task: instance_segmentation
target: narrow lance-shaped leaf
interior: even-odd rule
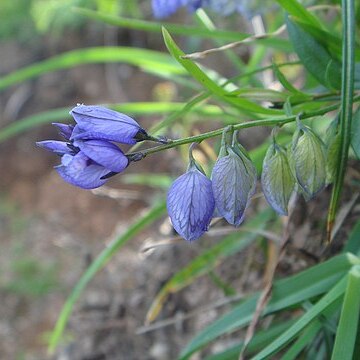
[[[341,67],[338,61],[332,57],[328,51],[314,38],[296,23],[288,18],[287,21],[287,27],[290,39],[297,54],[305,67],[321,84],[329,88],[339,89],[341,86]]]
[[[269,148],[264,159],[261,180],[263,191],[266,199],[273,209],[280,215],[288,215],[288,204],[295,185],[295,181],[288,162],[286,154],[284,149],[274,142],[273,142]]]

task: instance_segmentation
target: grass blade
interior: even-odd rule
[[[112,15],[83,8],[74,8],[74,11],[79,14],[95,20],[116,26],[130,29],[161,33],[162,26],[166,27],[171,33],[178,35],[187,35],[192,37],[211,38],[221,39],[229,41],[238,41],[250,36],[249,34],[232,31],[220,30],[213,31],[203,27],[199,27],[169,23],[150,21],[142,20],[131,18],[126,18]]]
[[[290,320],[279,324],[273,325],[265,330],[262,330],[256,333],[247,347],[247,354],[253,353],[263,348],[273,341],[287,329],[294,324],[295,320]],[[243,345],[243,341],[237,345],[225,350],[225,351],[209,356],[204,360],[238,360],[239,355]]]
[[[347,274],[308,311],[292,326],[284,333],[277,339],[255,356],[251,360],[262,360],[267,359],[271,356],[279,351],[288,343],[293,339],[309,324],[315,319],[319,316],[331,305],[343,296],[346,286]]]
[[[360,263],[360,259],[351,254],[342,254],[306,270],[300,273],[274,283],[272,298],[262,315],[266,315],[288,308],[319,295],[327,291],[343,277],[352,266]],[[223,334],[231,332],[245,326],[251,321],[259,294],[258,292],[240,304],[236,306],[229,312],[211,324],[196,336],[187,346],[183,351],[180,357],[183,360],[188,359],[191,354]]]
[[[163,34],[165,43],[169,51],[174,58],[186,69],[188,73],[208,90],[222,100],[243,111],[252,112],[254,113],[274,115],[274,114],[278,115],[282,113],[282,111],[266,108],[259,105],[246,99],[240,98],[235,98],[228,92],[222,87],[217,84],[202,70],[196,64],[191,61],[181,58],[184,54],[176,44],[168,32],[164,27],[163,30]]]
[[[39,76],[46,73],[63,69],[66,69],[85,64],[117,62],[122,62],[138,66],[151,71],[160,67],[165,72],[169,72],[176,75],[186,74],[182,68],[168,55],[160,52],[144,49],[125,47],[94,47],[83,49],[70,51],[43,61],[34,64],[15,71],[1,78],[0,79],[0,91],[10,86]]]
[[[343,39],[343,51],[342,74],[341,101],[340,128],[340,148],[337,161],[337,170],[335,174],[328,214],[327,223],[327,237],[329,242],[331,239],[331,235],[339,203],[343,185],[346,168],[351,137],[352,108],[353,104],[354,80],[354,75],[355,63],[354,58],[355,36],[355,13],[354,0],[342,0]]]
[[[69,296],[66,301],[61,311],[49,342],[49,351],[53,352],[58,345],[75,303],[77,301],[87,285],[92,279],[104,266],[112,257],[117,251],[137,234],[147,226],[153,223],[157,219],[165,213],[166,207],[165,201],[155,205],[144,215],[136,221],[131,224],[124,233],[107,246],[104,249],[93,262],[81,277]]]
[[[320,21],[311,13],[296,0],[276,0],[283,9],[290,14],[297,18],[301,19],[303,22],[308,23],[316,27],[320,28],[322,27]]]
[[[341,313],[332,356],[331,360],[352,360],[356,354],[354,354],[354,349],[358,328],[360,312],[360,266],[354,266],[349,272],[347,285]]]

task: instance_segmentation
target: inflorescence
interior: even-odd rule
[[[257,179],[256,169],[247,152],[237,141],[237,133],[231,125],[223,129],[219,155],[209,179],[200,165],[193,157],[192,152],[195,143],[189,148],[189,164],[186,173],[177,178],[169,189],[167,197],[167,209],[174,228],[182,237],[189,241],[196,240],[206,232],[213,217],[222,217],[231,225],[238,226],[243,222],[245,212],[255,191]],[[138,161],[145,157],[146,151],[126,155],[115,143],[132,144],[145,140],[156,141],[162,143],[172,143],[161,137],[157,138],[150,135],[132,118],[124,114],[99,106],[78,105],[70,111],[75,121],[75,125],[54,123],[65,141],[40,141],[37,145],[60,156],[62,162],[54,168],[66,182],[84,189],[93,189],[104,185],[109,178],[124,171],[132,161]],[[264,159],[261,180],[264,195],[271,207],[280,215],[288,215],[288,202],[294,190],[300,191],[307,200],[313,197],[324,188],[328,180],[324,145],[313,131],[298,119],[297,126],[291,145],[286,149],[277,143],[273,131],[271,144]]]

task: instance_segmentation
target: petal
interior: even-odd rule
[[[214,211],[215,205],[211,183],[209,179],[197,169],[193,168],[183,175],[178,178],[172,185],[169,190],[167,198],[167,209],[173,225],[176,231],[184,238],[189,241],[199,238],[208,228]]]
[[[240,156],[230,148],[228,150],[229,155],[219,158],[214,166],[212,174],[212,185],[217,209],[222,216],[232,225],[239,226],[244,219],[244,214],[251,198],[255,191],[256,181],[256,171],[254,166],[251,161],[244,155]]]
[[[66,155],[63,156],[61,165],[54,167],[59,174],[64,180],[72,185],[77,186],[84,189],[91,189],[96,188],[101,186],[107,181],[100,178],[109,173],[109,170],[99,165],[94,163],[85,155],[81,152],[80,152],[74,156]]]
[[[75,126],[67,124],[59,123],[52,123],[59,131],[60,135],[64,137],[67,140],[69,140],[72,134],[74,127]]]
[[[80,149],[84,154],[95,162],[114,172],[118,173],[124,170],[128,166],[129,162],[128,158],[124,154],[117,146],[109,142],[101,140],[91,140],[85,141],[79,140],[74,142],[74,145],[80,148]]]
[[[46,140],[48,141],[44,141],[36,142],[36,145],[46,150],[51,151],[59,155],[69,154],[73,151],[69,148],[66,142],[60,141],[50,140]]]
[[[80,105],[72,109],[70,113],[78,125],[77,133],[73,134],[71,138],[72,140],[85,139],[96,139],[114,141],[129,144],[135,144],[136,142],[135,136],[140,132],[145,132],[135,120],[124,114],[99,106],[90,106]]]

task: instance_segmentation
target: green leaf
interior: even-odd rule
[[[227,236],[217,244],[204,252],[193,260],[186,266],[174,275],[171,278],[162,288],[153,301],[147,315],[147,322],[153,321],[159,313],[162,307],[164,302],[169,295],[178,291],[192,283],[197,278],[207,273],[219,265],[225,258],[242,250],[252,242],[259,235],[255,232],[245,231],[245,234],[237,232]],[[272,216],[272,212],[268,211],[264,211],[246,224],[250,228],[263,228]]]
[[[164,27],[163,30],[163,34],[165,43],[169,51],[174,58],[186,69],[188,73],[210,92],[222,100],[241,110],[255,113],[264,114],[276,114],[278,115],[282,113],[281,111],[272,109],[265,108],[255,103],[243,98],[234,98],[231,93],[227,92],[224,88],[218,85],[202,70],[196,64],[189,60],[181,58],[185,55],[176,44],[168,32]]]
[[[360,266],[354,266],[349,272],[347,282],[346,290],[336,335],[334,347],[331,360],[351,360],[359,354],[354,354],[354,349],[358,328],[360,312]]]
[[[353,116],[351,130],[351,146],[358,159],[360,159],[360,106],[356,111]]]
[[[322,325],[321,322],[316,319],[306,327],[304,331],[286,353],[282,356],[282,360],[295,360],[299,358],[299,355],[304,348],[306,346],[313,340],[321,329]]]
[[[360,219],[354,226],[352,229],[343,251],[344,252],[349,252],[354,254],[359,255],[360,251],[360,240],[359,242],[360,236]]]
[[[306,23],[311,24],[316,27],[321,28],[322,26],[320,21],[310,12],[296,0],[276,0],[283,9],[291,15],[302,20],[302,21]]]
[[[290,83],[277,65],[278,64],[273,63],[273,69],[277,78],[280,82],[283,87],[290,92],[295,95],[299,96],[305,100],[310,100],[311,96],[301,91],[296,88]],[[285,94],[283,94],[287,97],[289,96]]]
[[[83,8],[74,8],[74,11],[89,18],[112,25],[137,30],[141,30],[151,32],[160,33],[163,27],[164,27],[173,34],[180,35],[184,35],[192,37],[196,37],[214,39],[219,39],[229,41],[240,41],[253,35],[244,33],[236,31],[232,31],[217,29],[212,30],[205,27],[197,27],[189,25],[183,25],[179,24],[150,21],[115,16]],[[272,47],[287,52],[288,50],[288,41],[283,39],[269,37],[257,41],[265,46]]]
[[[272,295],[271,299],[263,313],[264,316],[273,313],[286,309],[326,292],[338,281],[342,278],[353,265],[360,264],[360,259],[351,254],[342,254],[331,259],[285,279],[279,280],[274,283]],[[256,293],[238,305],[199,333],[186,347],[182,352],[180,356],[181,360],[189,359],[190,355],[221,335],[229,333],[239,329],[247,325],[251,321],[260,293]]]
[[[16,71],[0,78],[0,91],[10,86],[39,76],[46,73],[74,67],[79,65],[99,63],[122,62],[138,66],[146,70],[153,71],[157,68],[175,75],[184,75],[184,70],[176,64],[169,55],[156,51],[126,47],[96,47],[70,51],[43,61],[34,64]]]
[[[263,348],[273,341],[282,333],[288,328],[296,321],[293,320],[288,321],[273,325],[265,330],[257,331],[253,338],[247,346],[246,351],[247,354],[251,354]],[[217,353],[206,358],[205,360],[238,360],[240,351],[241,351],[244,342],[240,342],[239,344],[223,351],[224,352]]]
[[[97,257],[83,274],[67,299],[61,311],[49,342],[49,351],[53,352],[58,345],[72,311],[74,305],[84,290],[87,285],[92,279],[109,261],[117,252],[124,245],[143,229],[151,224],[165,213],[166,207],[165,201],[155,205],[145,214],[140,218],[131,224],[124,233],[104,248],[104,249]]]
[[[333,58],[327,50],[312,36],[308,33],[295,22],[287,18],[287,27],[290,39],[295,50],[298,56],[309,73],[323,85],[331,89],[339,89],[341,86],[341,66],[337,60]]]
[[[262,360],[267,359],[271,356],[278,352],[288,343],[293,339],[308,325],[315,319],[323,313],[330,306],[343,296],[346,287],[347,275],[337,282],[335,286],[329,291],[309,310],[293,325],[285,332],[268,346],[255,356],[251,360]]]

